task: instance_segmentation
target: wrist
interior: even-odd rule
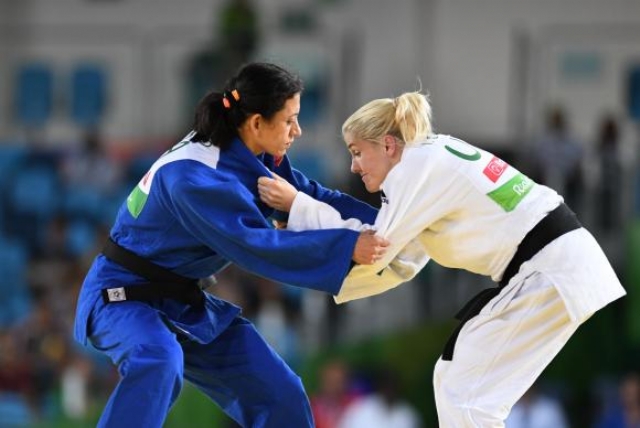
[[[296,190],[292,197],[288,199],[288,200],[285,206],[285,211],[287,212],[291,212],[292,207],[299,193],[300,192]]]

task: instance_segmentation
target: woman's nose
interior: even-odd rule
[[[360,169],[360,168],[356,160],[354,159],[352,159],[351,164],[351,172],[354,173],[359,173]]]

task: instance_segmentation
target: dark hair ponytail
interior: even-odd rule
[[[223,94],[218,92],[210,92],[202,98],[196,107],[193,128],[196,134],[193,140],[201,142],[218,141],[231,141],[238,133],[226,123],[228,122],[223,119],[224,115]]]
[[[192,141],[206,142],[225,149],[229,146],[232,140],[238,136],[238,129],[250,115],[259,114],[268,120],[283,108],[286,101],[302,91],[303,87],[300,78],[285,69],[274,64],[253,62],[243,66],[236,75],[226,83],[223,92],[212,91],[203,97],[196,108],[193,129],[196,134]]]

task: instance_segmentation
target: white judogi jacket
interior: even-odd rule
[[[537,183],[492,154],[450,136],[435,135],[424,141],[405,147],[401,160],[388,174],[381,187],[384,194],[381,209],[373,226],[379,235],[388,239],[391,244],[383,259],[372,265],[357,265],[351,270],[335,300],[340,303],[381,293],[413,278],[431,258],[443,266],[463,269],[499,280],[521,241],[530,229],[563,201],[554,190]],[[590,249],[587,260],[598,268],[584,269],[585,275],[575,274],[585,262],[581,247],[571,248],[575,255],[552,261],[555,267],[548,271],[559,273],[556,285],[573,319],[581,319],[624,294],[624,290],[594,239],[595,248]],[[294,230],[345,227],[357,230],[371,227],[353,219],[343,220],[337,211],[299,191],[289,215],[288,228]]]

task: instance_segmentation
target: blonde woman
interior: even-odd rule
[[[431,122],[431,108],[425,95],[413,91],[392,99],[380,99],[369,102],[347,119],[342,128],[343,137],[352,158],[351,171],[360,175],[368,192],[383,191],[382,207],[373,225],[366,225],[355,219],[342,220],[336,210],[296,190],[282,179],[259,178],[259,192],[262,200],[276,209],[290,211],[288,229],[299,230],[345,227],[356,230],[371,228],[391,243],[386,253],[372,265],[356,265],[346,278],[335,300],[340,303],[381,293],[411,279],[432,259],[444,266],[463,269],[492,278],[499,286],[481,292],[457,315],[461,320],[435,367],[434,384],[437,410],[441,427],[503,427],[511,408],[533,383],[566,343],[582,322],[607,304],[623,296],[625,292],[599,245],[554,190],[534,182],[515,168],[490,153],[453,137],[434,133]]]

